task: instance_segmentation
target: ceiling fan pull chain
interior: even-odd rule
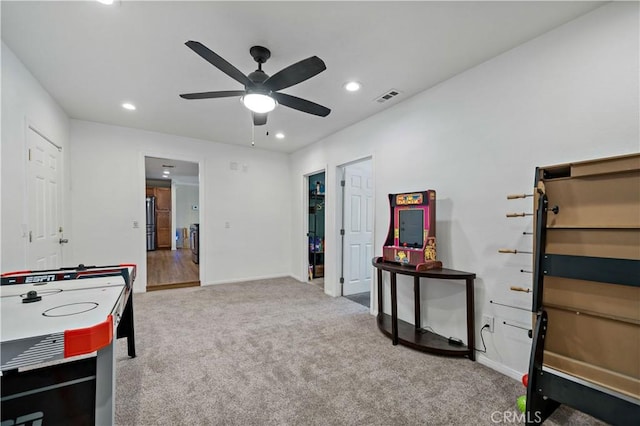
[[[252,139],[251,146],[254,147],[255,145],[255,126],[252,121]]]

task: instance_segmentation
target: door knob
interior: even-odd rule
[[[60,238],[59,240],[59,244],[65,244],[69,242],[69,240],[67,239]]]

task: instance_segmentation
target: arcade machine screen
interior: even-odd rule
[[[422,248],[424,244],[423,238],[424,230],[424,211],[421,209],[407,209],[405,210],[399,210],[399,220],[400,224],[399,229],[399,243],[401,247]]]

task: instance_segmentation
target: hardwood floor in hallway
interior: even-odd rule
[[[199,275],[199,265],[192,262],[191,249],[178,249],[176,250],[157,250],[147,252],[147,291],[175,288],[196,286],[200,286]]]

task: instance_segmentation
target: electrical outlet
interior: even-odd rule
[[[487,315],[483,315],[482,320],[482,327],[485,327],[483,326],[488,325],[488,331],[491,333],[495,332],[494,331],[494,317]]]

